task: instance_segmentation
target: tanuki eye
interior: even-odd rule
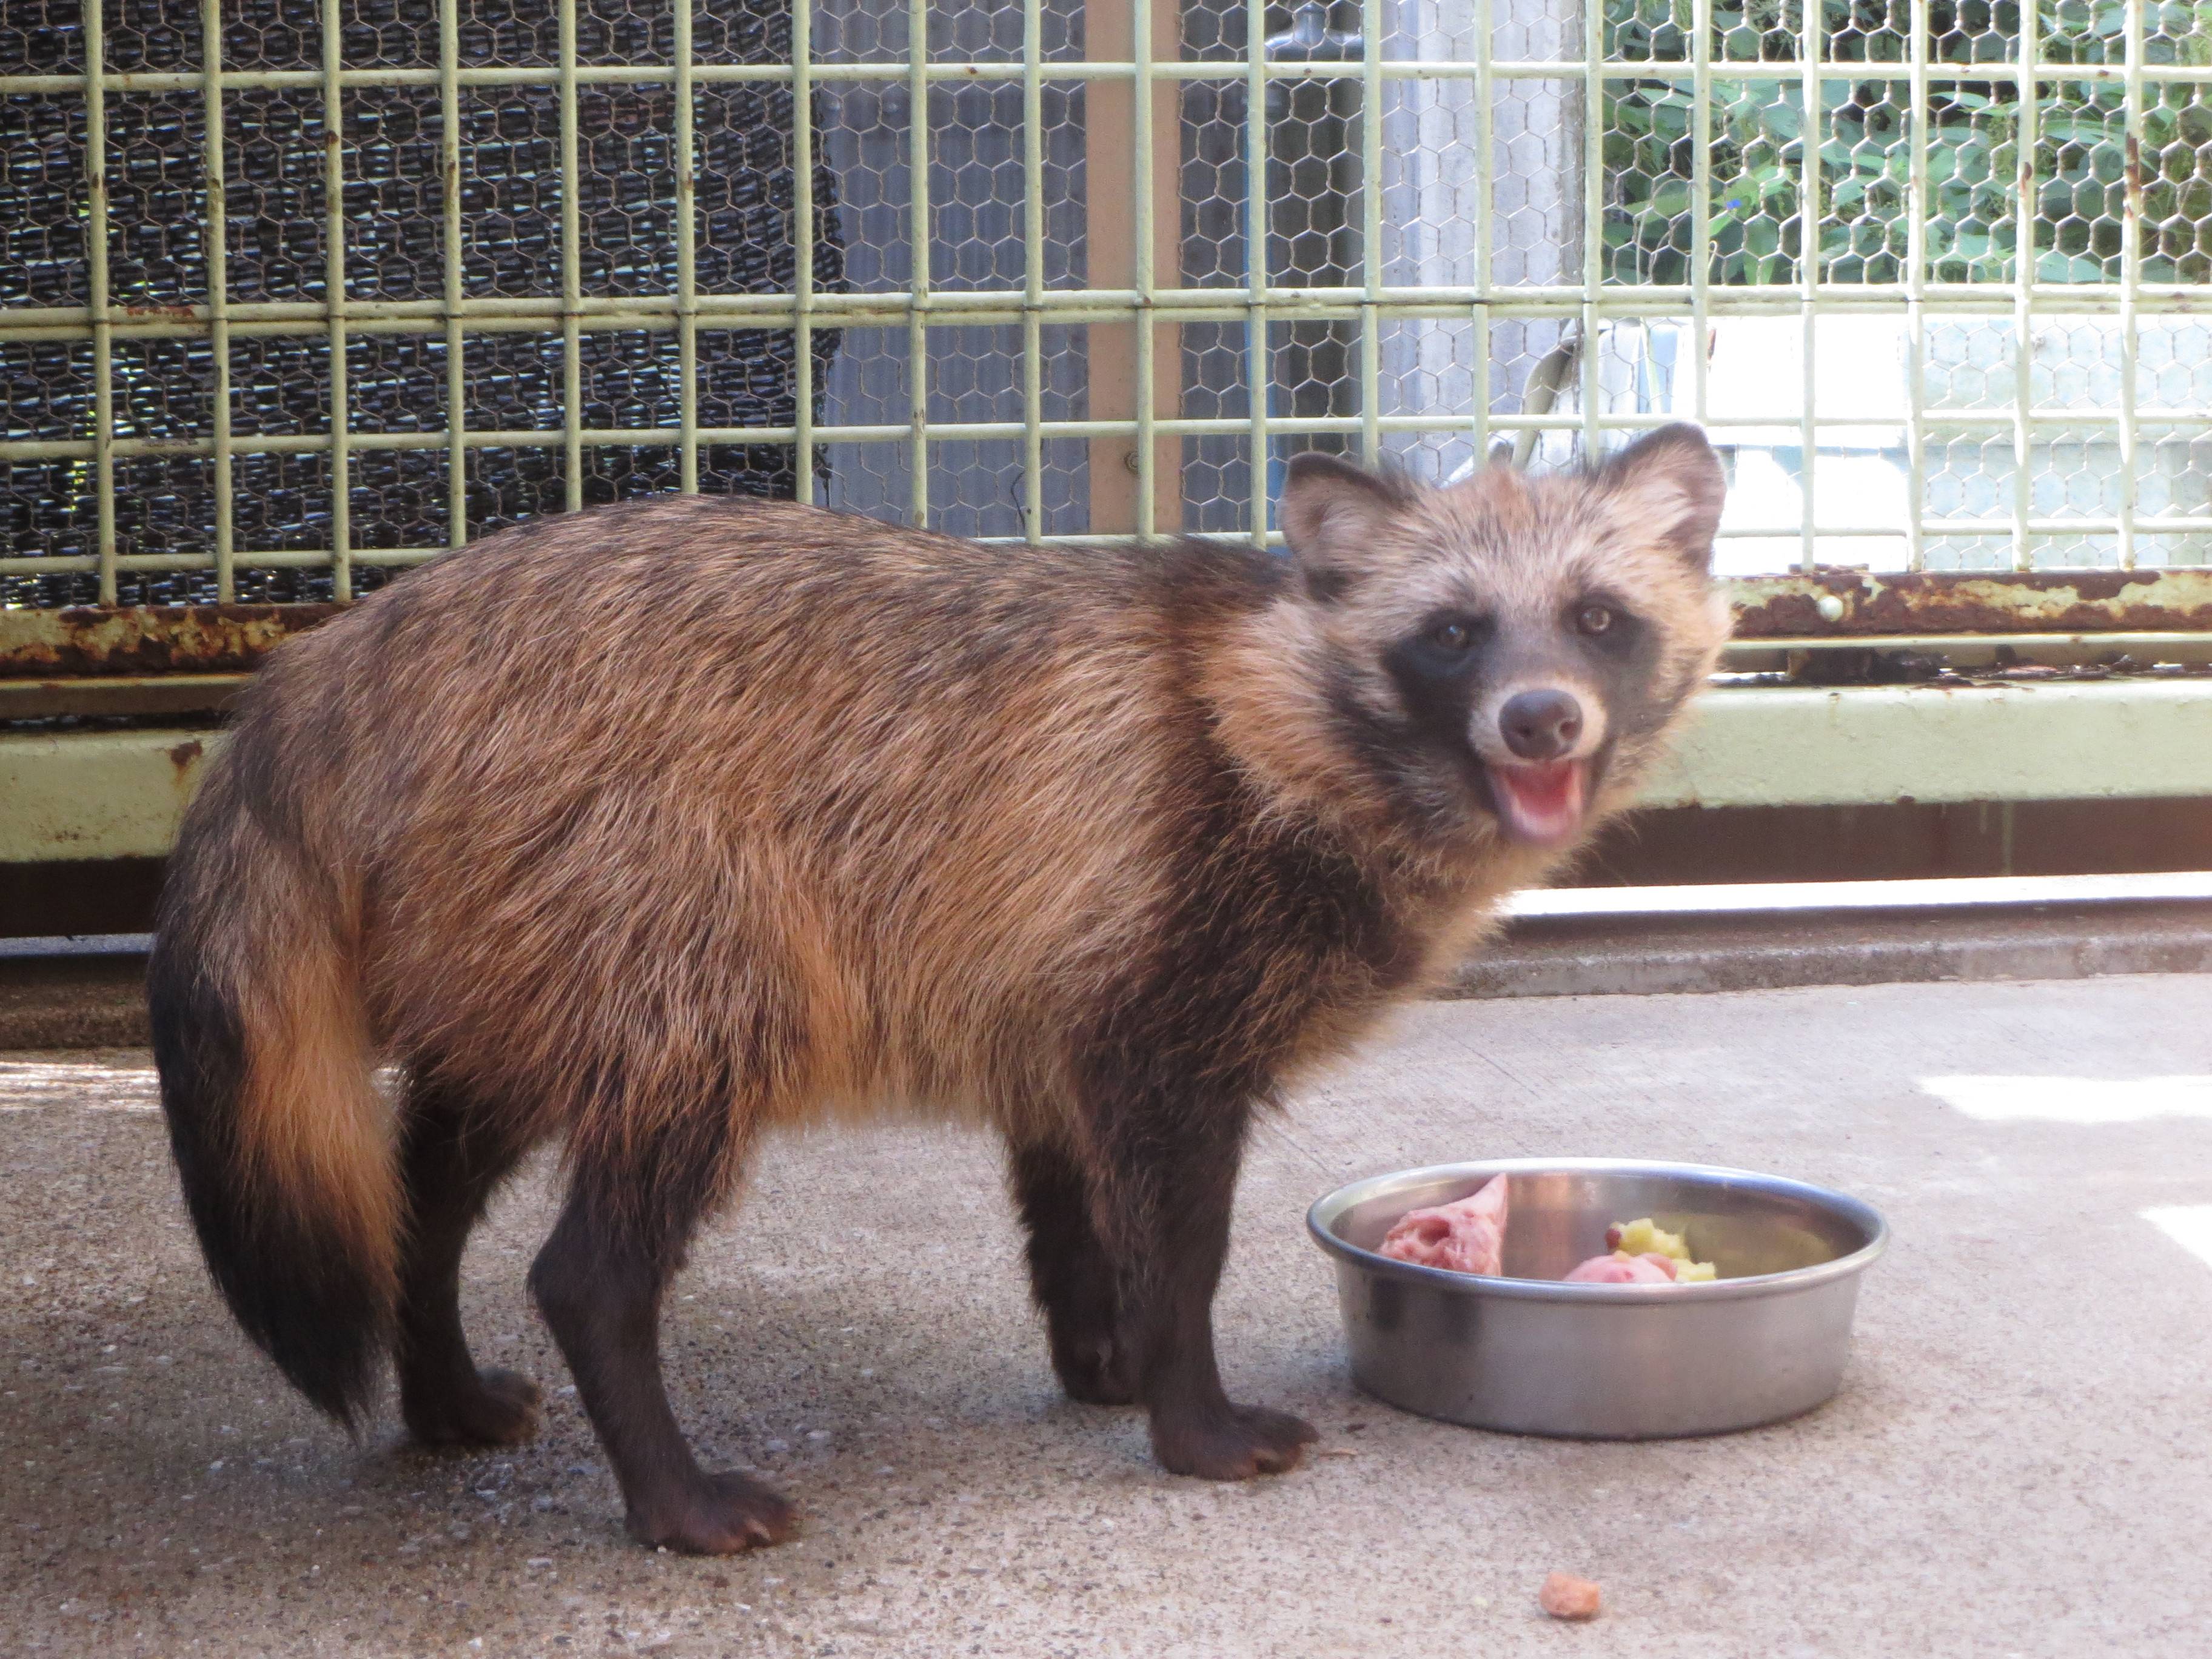
[[[1453,653],[1464,652],[1472,641],[1472,632],[1466,623],[1455,621],[1443,623],[1432,629],[1430,636],[1432,642],[1443,650]]]
[[[1591,603],[1583,606],[1577,614],[1576,623],[1578,630],[1586,635],[1595,635],[1605,633],[1613,625],[1615,616],[1612,609],[1601,604]]]

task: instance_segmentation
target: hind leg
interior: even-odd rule
[[[695,1223],[723,1188],[724,1131],[684,1144],[669,1133],[628,1148],[619,1168],[607,1167],[583,1152],[566,1207],[531,1272],[531,1289],[574,1376],[581,1401],[605,1449],[626,1502],[628,1530],[641,1543],[690,1553],[727,1554],[781,1541],[794,1527],[793,1510],[775,1491],[738,1472],[709,1473],[698,1466],[675,1419],[662,1378],[658,1336],[661,1301],[668,1281],[679,1268]]]
[[[1092,1224],[1091,1186],[1077,1160],[1058,1147],[1034,1144],[1014,1146],[1011,1155],[1011,1175],[1019,1213],[1029,1236],[1027,1255],[1035,1298],[1046,1315],[1052,1362],[1067,1395],[1076,1401],[1101,1405],[1125,1405],[1136,1399],[1136,1382],[1121,1333],[1115,1268]]]
[[[533,1437],[538,1426],[538,1389],[528,1378],[510,1370],[477,1368],[469,1352],[459,1310],[459,1272],[465,1241],[496,1188],[511,1173],[523,1149],[514,1137],[502,1133],[495,1115],[472,1108],[467,1099],[434,1086],[411,1089],[404,1110],[401,1153],[403,1176],[410,1207],[410,1226],[401,1262],[400,1300],[395,1352],[403,1418],[416,1439],[432,1447],[516,1445]]]

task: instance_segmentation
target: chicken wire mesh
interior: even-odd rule
[[[1733,475],[1721,563],[1739,574],[1828,563],[1923,569],[2203,564],[2212,546],[2212,331],[2194,313],[2212,264],[2212,7],[2174,0],[9,0],[0,22],[0,356],[9,417],[0,444],[0,601],[38,605],[346,596],[482,531],[545,512],[667,488],[781,494],[988,538],[1188,531],[1264,539],[1282,463],[1304,447],[1362,453],[1447,480],[1499,453],[1553,467],[1671,417],[1705,421]]]

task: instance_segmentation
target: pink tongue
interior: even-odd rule
[[[1583,763],[1579,761],[1562,761],[1528,765],[1497,766],[1492,769],[1509,832],[1516,839],[1540,844],[1564,841],[1579,826],[1583,807]]]

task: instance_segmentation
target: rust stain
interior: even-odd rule
[[[128,317],[157,319],[178,321],[193,321],[196,317],[195,307],[188,305],[140,304],[126,304],[120,308]]]
[[[0,610],[0,678],[51,678],[67,676],[241,672],[249,670],[283,641],[322,623],[343,607],[329,604]]]
[[[1812,573],[1729,583],[1736,610],[1735,637],[1741,640],[1808,636],[1848,637],[1891,635],[2212,631],[2212,568],[2161,568],[1991,573],[1873,573],[1859,569],[1824,568]]]
[[[2003,573],[1875,573],[1856,568],[1821,568],[1811,573],[1729,581],[1739,641],[1798,637],[1875,637],[1895,635],[2212,631],[2212,568],[2185,568]],[[50,680],[82,677],[247,672],[285,640],[319,625],[345,607],[331,604],[0,610],[0,678]]]
[[[167,752],[169,759],[181,775],[204,754],[203,745],[197,738],[180,743],[168,749]]]

